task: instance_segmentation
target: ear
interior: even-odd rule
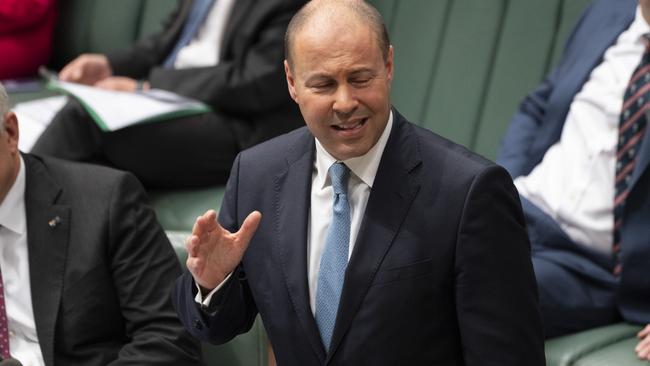
[[[291,97],[294,101],[298,102],[297,97],[297,95],[295,85],[295,80],[288,62],[287,60],[284,60],[284,66],[287,84],[288,86],[289,93]]]
[[[394,63],[394,50],[392,45],[390,45],[389,48],[386,63],[387,78],[390,84],[391,81],[392,82],[393,77]]]
[[[17,118],[14,112],[10,112],[6,113],[4,117],[4,131],[5,135],[3,138],[8,138],[8,145],[12,153],[17,153],[18,151],[19,131]]]

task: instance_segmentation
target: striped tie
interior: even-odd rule
[[[3,360],[10,357],[9,348],[9,343],[8,324],[5,303],[4,290],[1,271],[0,272],[0,356]],[[2,229],[1,225],[0,229]]]
[[[629,187],[635,165],[636,156],[641,144],[646,128],[646,112],[650,106],[650,57],[650,33],[643,36],[646,48],[639,65],[635,70],[625,92],[623,105],[619,123],[619,136],[617,148],[615,184],[614,213],[614,231],[613,252],[615,260],[614,274],[619,275],[621,271],[621,266],[619,258],[621,239],[620,231],[623,221],[623,215],[626,199],[629,193]]]

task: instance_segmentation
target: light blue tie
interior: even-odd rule
[[[194,0],[180,36],[173,49],[164,61],[163,66],[166,68],[172,68],[181,49],[189,43],[196,34],[200,26],[204,21],[209,11],[215,0]]]
[[[350,171],[343,163],[337,162],[328,169],[333,189],[333,201],[332,220],[327,235],[324,253],[321,258],[316,297],[316,308],[315,317],[325,349],[329,350],[332,335],[334,328],[348,260],[350,233],[350,210],[347,191],[347,185]]]

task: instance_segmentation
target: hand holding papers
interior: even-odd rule
[[[174,93],[158,89],[154,89],[144,92],[124,92],[107,90],[75,83],[66,82],[50,78],[48,88],[62,91],[78,99],[102,130],[107,131],[113,131],[139,123],[152,122],[207,112],[211,109],[202,102],[180,96]]]

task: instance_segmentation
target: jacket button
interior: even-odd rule
[[[198,319],[194,319],[193,322],[193,327],[197,329],[197,330],[201,330],[202,328],[202,324],[200,320]]]

